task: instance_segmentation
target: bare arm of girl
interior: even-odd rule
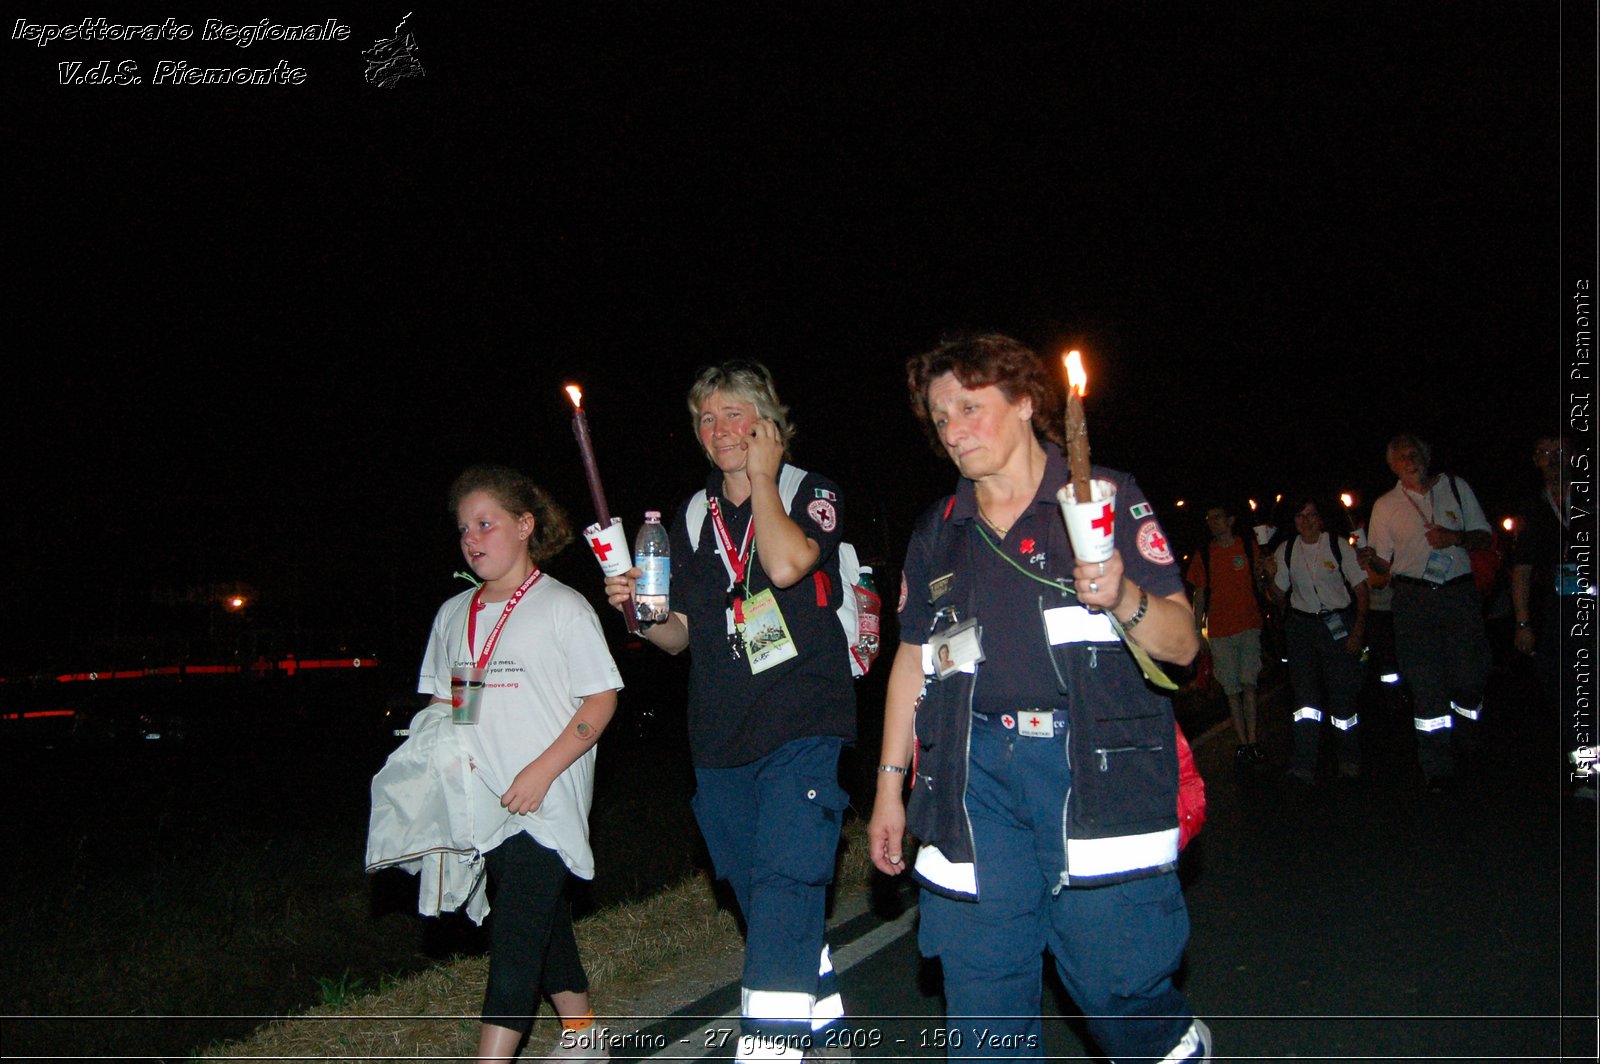
[[[538,808],[554,780],[594,746],[614,714],[617,701],[617,690],[608,689],[584,697],[576,712],[557,739],[542,753],[519,772],[501,799],[501,805],[514,814],[528,813]]]

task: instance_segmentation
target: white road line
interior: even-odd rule
[[[918,914],[918,906],[912,905],[896,919],[886,923],[831,952],[836,973],[841,975],[895,941],[911,930]],[[698,1059],[697,1055],[686,1059],[684,1047],[675,1043],[641,1060],[671,1060]],[[734,1010],[708,1021],[709,1024],[723,1023],[736,1024],[740,1017],[739,1010]]]

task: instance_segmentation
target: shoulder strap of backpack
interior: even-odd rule
[[[702,489],[690,498],[685,515],[687,534],[692,551],[697,551],[701,530],[708,511],[708,499],[706,491]]]
[[[697,550],[701,529],[708,512],[708,495],[703,489],[691,497],[685,513],[687,533],[692,550]],[[778,487],[786,512],[792,508],[794,498],[807,475],[807,471],[786,463],[779,476]]]
[[[792,508],[794,499],[808,472],[786,462],[780,473],[778,480],[778,488],[786,513]]]

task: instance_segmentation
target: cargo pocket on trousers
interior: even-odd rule
[[[771,825],[778,851],[774,865],[781,873],[799,882],[816,885],[825,884],[832,880],[844,811],[848,804],[848,795],[833,775],[812,777],[800,776],[795,777],[794,801],[787,807],[784,822]]]

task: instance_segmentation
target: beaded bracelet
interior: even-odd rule
[[[904,775],[908,774],[908,770],[904,767],[890,764],[880,764],[878,767],[878,772],[883,773],[890,773]]]

